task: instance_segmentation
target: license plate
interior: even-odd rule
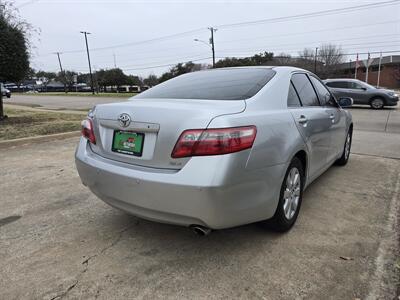
[[[138,156],[142,156],[143,149],[144,135],[143,133],[138,133],[127,131],[115,130],[114,133],[112,147],[112,151],[124,154]]]

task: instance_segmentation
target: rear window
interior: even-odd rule
[[[274,70],[266,68],[239,68],[235,69],[225,69],[195,72],[182,75],[158,85],[133,98],[165,98],[188,99],[219,100],[242,100],[247,99],[257,94],[266,83],[276,74]]]

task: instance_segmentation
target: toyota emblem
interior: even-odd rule
[[[118,121],[121,127],[128,127],[130,125],[131,121],[131,117],[126,113],[123,113],[118,117]]]

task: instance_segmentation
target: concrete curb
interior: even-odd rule
[[[48,141],[64,139],[72,137],[77,137],[82,133],[79,131],[71,131],[73,132],[57,133],[59,134],[44,135],[31,137],[15,139],[11,140],[0,141],[0,149],[24,145],[27,144],[46,142]]]

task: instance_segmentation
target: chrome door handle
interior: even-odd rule
[[[302,124],[306,124],[308,120],[304,115],[301,115],[298,120],[299,123]]]

